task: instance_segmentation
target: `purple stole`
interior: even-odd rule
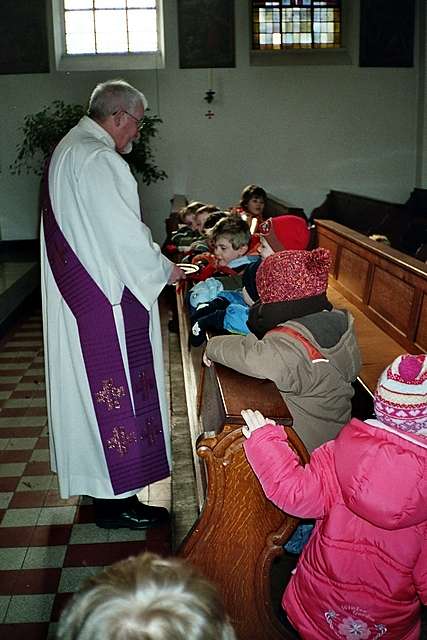
[[[151,345],[149,337],[149,312],[125,286],[120,304],[122,309],[133,402],[127,381],[111,304],[81,263],[65,238],[56,221],[50,200],[46,170],[43,194],[42,215],[47,255],[54,278],[62,296],[76,319],[83,358],[105,457],[113,489],[115,495],[143,487],[167,477],[169,473]],[[72,425],[62,425],[62,428],[72,428]]]

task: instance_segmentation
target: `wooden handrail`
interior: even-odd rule
[[[321,219],[316,221],[318,244],[330,250],[333,258],[327,295],[335,306],[348,308],[355,318],[356,333],[362,353],[362,365],[361,380],[373,392],[380,374],[393,359],[404,352],[417,353],[427,351],[427,265],[384,244],[372,240],[365,236],[334,221]]]
[[[427,265],[419,260],[385,244],[371,239],[367,236],[340,223],[326,219],[319,219],[314,222],[318,230],[318,234],[325,233],[327,229],[336,236],[342,238],[340,243],[344,245],[347,240],[353,246],[358,246],[383,259],[404,269],[404,270],[423,277],[427,277]]]

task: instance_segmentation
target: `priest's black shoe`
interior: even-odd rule
[[[138,500],[137,496],[133,496],[129,498],[119,499],[101,499],[93,498],[95,513],[95,522],[98,527],[116,529],[116,528],[143,529],[159,526],[168,522],[169,518],[169,514],[166,508],[149,506],[142,503]]]

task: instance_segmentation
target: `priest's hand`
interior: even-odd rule
[[[269,424],[276,424],[274,420],[270,419],[266,419],[260,411],[251,409],[241,410],[241,414],[246,424],[242,429],[243,435],[247,438],[251,437],[252,432]]]
[[[185,279],[186,278],[186,274],[185,273],[181,268],[176,265],[174,265],[168,280],[168,284],[175,284],[181,280]]]

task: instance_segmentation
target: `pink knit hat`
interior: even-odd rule
[[[283,216],[272,217],[260,224],[258,231],[261,236],[264,237],[272,249],[276,252],[287,250],[307,249],[310,238],[310,234],[308,222],[304,218],[292,215],[281,215]]]
[[[411,434],[427,437],[427,354],[415,355],[404,354],[395,359],[391,365],[384,370],[379,379],[374,398],[374,408],[377,419],[385,424]]]
[[[266,258],[259,266],[256,277],[256,283],[261,302],[265,303],[295,300],[318,295],[326,292],[328,281],[328,272],[332,261],[329,250],[321,247],[312,251],[295,250],[276,253]]]

